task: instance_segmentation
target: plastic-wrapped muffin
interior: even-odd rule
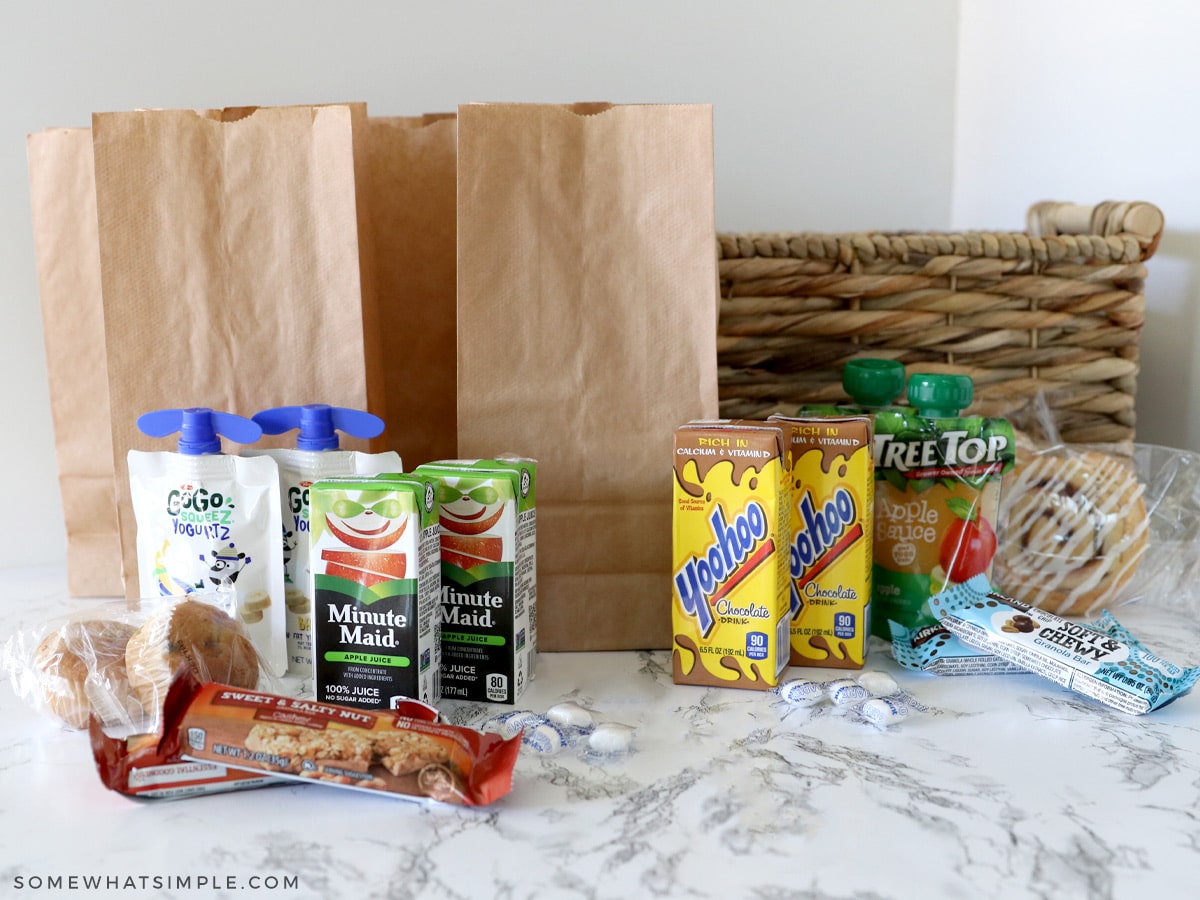
[[[127,676],[125,656],[128,643],[136,629],[132,625],[109,619],[89,619],[68,622],[44,637],[34,652],[33,665],[38,674],[42,700],[47,710],[71,728],[82,729],[87,727],[89,717],[94,710],[105,725],[117,724],[134,716],[137,709]]]
[[[237,622],[216,606],[192,598],[155,612],[129,640],[125,657],[130,685],[142,705],[149,710],[159,710],[175,673],[186,663],[201,681],[214,681],[238,687],[255,688],[260,677],[257,653]]]

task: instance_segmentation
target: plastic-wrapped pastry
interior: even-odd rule
[[[125,662],[126,645],[136,629],[133,625],[111,619],[96,618],[67,622],[49,633],[40,641],[33,655],[33,666],[40,678],[40,697],[47,711],[73,729],[85,729],[93,709],[105,724],[115,724],[127,720],[134,710]]]
[[[185,663],[201,679],[252,689],[257,685],[260,671],[257,652],[236,621],[218,607],[197,599],[188,599],[154,612],[129,640],[125,657],[130,685],[144,707],[149,710],[160,708],[173,678]]]
[[[1004,590],[1018,595],[1041,608],[1060,615],[1083,615],[1113,601],[1134,575],[1147,548],[1149,524],[1142,486],[1131,466],[1122,458],[1092,450],[1064,450],[1030,455],[1020,462],[1003,489],[1004,508],[994,580]]]

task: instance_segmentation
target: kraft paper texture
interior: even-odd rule
[[[112,444],[111,440],[91,131],[85,128],[53,128],[27,137],[35,252],[39,284],[57,467],[66,529],[68,589],[71,596],[114,596],[122,594],[120,542],[115,517]]]
[[[382,332],[384,336],[384,384],[388,448],[399,451],[407,471],[424,462],[453,457],[456,452],[456,179],[457,123],[453,114],[433,114],[417,117],[372,117],[368,119],[371,188],[374,205],[375,261]]]
[[[716,330],[717,305],[711,108],[707,106],[474,104],[459,107],[458,228],[458,422],[460,455],[470,457],[514,453],[538,459],[538,629],[540,650],[595,650],[670,647],[672,452],[673,429],[687,420],[717,415]]]
[[[156,110],[95,114],[92,121],[99,248],[115,489],[126,595],[137,596],[136,526],[131,508],[126,454],[132,448],[174,450],[172,441],[147,439],[136,430],[137,415],[155,409],[203,406],[247,416],[267,407],[315,402],[383,412],[381,339],[372,266],[374,253],[367,180],[354,174],[367,169],[366,106],[358,104],[212,111]],[[287,446],[296,436],[284,434],[260,446]],[[347,438],[342,445],[350,449],[368,449]]]
[[[28,138],[33,221],[57,458],[67,532],[69,593],[73,596],[122,595],[122,568],[134,566],[125,449],[171,449],[171,441],[146,442],[133,427],[139,413],[165,405],[208,405],[248,415],[275,403],[326,402],[372,409],[389,423],[384,435],[369,443],[344,440],[349,449],[397,449],[407,466],[455,455],[455,186],[456,124],[454,114],[366,119],[363,104],[314,107],[155,111],[97,115],[96,142],[91,128],[52,128]],[[102,211],[97,209],[96,157],[102,161]],[[263,445],[287,446],[295,435],[264,439]],[[101,270],[101,244],[110,299],[105,304]],[[110,374],[106,341],[116,348]],[[127,524],[118,529],[118,505]]]

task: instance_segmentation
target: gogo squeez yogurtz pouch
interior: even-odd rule
[[[262,429],[249,419],[204,408],[151,411],[138,418],[138,428],[150,437],[164,437],[179,432],[178,452],[130,450],[128,458],[132,500],[136,520],[140,592],[143,597],[182,595],[198,591],[235,592],[237,613],[256,649],[274,672],[280,674],[285,670],[284,597],[278,469],[269,457],[249,458],[222,454],[219,434],[243,445],[260,439]]]
[[[965,674],[1016,671],[1012,664],[969,647],[950,635],[930,607],[929,597],[980,574],[989,575],[997,548],[996,527],[1002,474],[1012,468],[1016,454],[1012,426],[1004,419],[959,415],[974,397],[971,379],[963,375],[912,374],[908,386],[909,410],[896,407],[875,412],[876,469],[875,536],[871,627],[876,634],[892,640],[894,656],[904,665],[942,674]]]
[[[402,471],[402,460],[396,452],[367,453],[340,449],[338,431],[359,439],[370,439],[383,432],[384,420],[367,412],[319,404],[272,408],[255,414],[253,420],[265,434],[279,434],[295,429],[299,430],[295,449],[269,449],[244,451],[245,456],[268,456],[276,461],[279,471],[282,512],[282,546],[285,588],[287,663],[288,673],[305,676],[312,674],[312,628],[313,594],[310,561],[310,486],[323,478],[372,475]]]

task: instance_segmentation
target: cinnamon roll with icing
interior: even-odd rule
[[[1004,512],[995,571],[997,586],[1026,602],[1059,615],[1085,615],[1112,602],[1133,577],[1147,547],[1149,523],[1141,486],[1130,466],[1119,458],[1095,451],[1071,451],[1065,455],[1032,455],[1018,465],[1001,493]]]

